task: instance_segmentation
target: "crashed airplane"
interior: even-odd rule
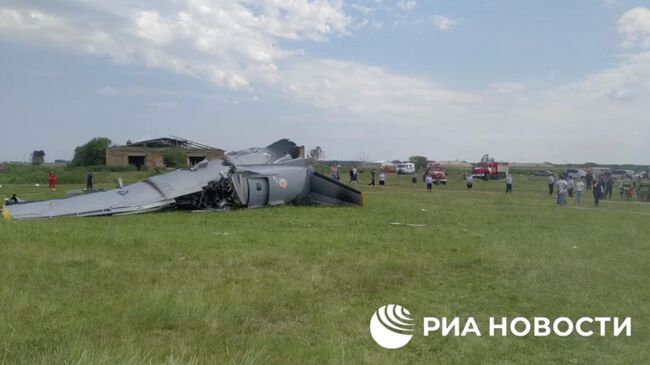
[[[66,198],[6,205],[2,213],[6,219],[32,219],[71,216],[98,216],[135,214],[174,208],[193,211],[217,211],[241,208],[256,208],[290,204],[303,205],[316,204],[340,206],[363,206],[363,197],[361,192],[317,172],[302,158],[298,158],[299,150],[296,144],[284,138],[264,148],[253,148],[227,153],[223,160],[203,161],[189,169],[183,169],[151,177],[143,181],[104,192],[97,192]]]

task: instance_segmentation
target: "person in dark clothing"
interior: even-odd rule
[[[607,196],[608,197],[606,198],[611,199],[612,195],[613,187],[614,182],[612,177],[611,176],[607,179],[606,184],[605,196],[606,194]]]
[[[417,180],[416,173],[413,173],[412,176],[412,182],[413,184],[417,184]],[[425,178],[426,180],[426,177]]]
[[[87,174],[86,183],[86,189],[89,190],[93,190],[94,180],[94,176],[92,172],[92,171],[89,170]]]
[[[374,186],[375,186],[375,172],[373,168],[371,171],[371,183],[370,181],[369,185]]]
[[[591,191],[594,178],[591,172],[589,172],[586,176],[586,189]]]
[[[17,194],[14,193],[10,199],[9,198],[9,203],[14,204],[18,203],[18,199]]]
[[[354,172],[352,168],[350,168],[349,173],[350,180],[349,181],[350,185],[354,180]]]
[[[606,198],[605,190],[606,188],[606,182],[605,177],[601,175],[597,180],[595,178],[593,186],[595,187],[596,185],[598,185],[601,191],[600,192],[600,198],[601,200]]]
[[[595,207],[597,207],[599,206],[599,202],[602,196],[602,186],[600,182],[599,181],[595,181],[593,187],[592,194],[593,192]]]

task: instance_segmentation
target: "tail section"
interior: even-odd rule
[[[339,206],[363,206],[363,195],[360,191],[339,182],[317,172],[314,172],[310,177],[310,190],[308,195],[310,202],[321,204]]]

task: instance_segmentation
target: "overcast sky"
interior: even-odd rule
[[[34,149],[45,149],[47,160],[72,158],[74,147],[95,136],[105,136],[122,145],[125,141],[175,135],[228,150],[265,145],[285,136],[309,148],[321,144],[328,159],[405,159],[417,153],[438,160],[460,159],[476,161],[486,152],[501,160],[524,162],[555,162],[650,163],[650,6],[647,1],[608,0],[544,1],[285,0],[0,0],[0,160],[24,160]]]

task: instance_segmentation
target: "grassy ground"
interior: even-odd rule
[[[0,364],[162,364],[338,364],[489,363],[650,364],[650,204],[607,200],[596,210],[589,195],[585,196],[585,208],[557,208],[545,191],[545,179],[515,176],[514,195],[505,196],[502,182],[477,182],[473,191],[467,191],[456,176],[447,187],[435,187],[431,194],[407,179],[390,176],[387,187],[362,187],[367,196],[365,208],[288,207],[219,213],[168,212],[136,216],[0,222]],[[400,303],[416,316],[474,316],[480,323],[490,317],[633,316],[633,337],[461,338],[417,335],[404,349],[390,351],[378,348],[367,331],[370,316],[381,304]],[[0,188],[0,197],[16,192],[28,199],[55,197],[78,185],[62,186],[54,193],[43,187],[7,185]]]

